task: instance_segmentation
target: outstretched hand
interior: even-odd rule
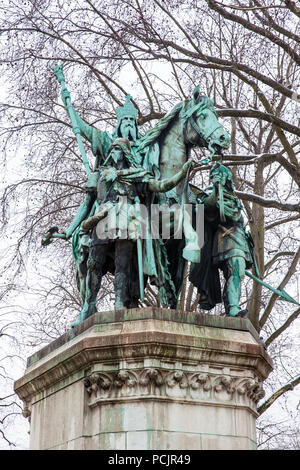
[[[193,159],[188,159],[185,163],[183,167],[184,170],[188,170],[188,169],[193,167],[196,163]]]
[[[114,167],[111,167],[106,169],[101,172],[101,179],[108,182],[111,181],[113,181],[112,182],[116,180],[118,176],[118,172],[117,171]]]
[[[198,164],[202,166],[202,165],[206,165],[210,163],[211,163],[212,159],[211,157],[208,157],[204,159],[199,161]]]
[[[52,238],[59,238],[68,239],[66,238],[66,234],[65,232],[61,233],[58,233],[58,228],[56,227],[51,227],[47,233],[42,235],[42,240],[41,242],[42,246],[46,246],[53,242]]]

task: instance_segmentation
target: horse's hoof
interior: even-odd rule
[[[240,310],[237,315],[237,317],[243,318],[247,318],[248,314],[248,310],[246,309],[242,310]]]
[[[88,316],[86,313],[80,312],[80,313],[76,321],[72,323],[72,325],[70,326],[74,327],[78,325],[84,321]]]
[[[83,320],[82,321],[79,317],[76,321],[71,324],[72,329],[73,328],[80,324]]]

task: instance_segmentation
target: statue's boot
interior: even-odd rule
[[[127,308],[138,308],[139,304],[139,298],[131,298],[128,304],[127,303]]]
[[[237,317],[239,313],[241,310],[241,308],[239,304],[240,296],[240,285],[237,285],[234,281],[233,276],[231,276],[227,281],[224,289],[223,298],[226,314],[226,316],[233,317]]]
[[[240,317],[245,316],[246,312],[242,310],[239,304],[240,300],[241,292],[241,284],[244,277],[245,269],[245,260],[241,257],[234,257],[229,259],[228,258],[226,269],[224,272],[224,275],[226,280],[224,288],[223,298],[226,314],[226,316],[233,317]]]
[[[237,315],[237,317],[246,318],[248,317],[248,311],[247,309],[243,309],[242,311],[241,309]]]
[[[82,313],[80,313],[76,321],[71,324],[72,329],[74,327],[75,327],[83,321],[84,321],[84,319],[81,314]]]
[[[89,269],[87,273],[86,282],[85,299],[80,313],[76,321],[71,326],[75,326],[85,320],[92,315],[97,312],[97,295],[99,291],[102,277],[100,268],[98,268],[98,272],[96,269]],[[89,268],[94,267],[90,262]]]
[[[85,303],[77,319],[73,324],[72,322],[72,327],[74,327],[85,320],[92,315],[97,312],[96,304],[94,303],[95,304],[86,305],[86,303]]]
[[[226,316],[233,317],[237,317],[240,311],[240,307],[238,306],[230,306],[229,311],[226,312]]]
[[[126,307],[122,301],[120,300],[121,299],[116,297],[115,303],[114,306],[114,310],[116,310],[125,309]]]
[[[130,292],[130,288],[131,282],[133,278],[133,274],[131,269],[132,263],[133,250],[136,249],[136,245],[130,240],[117,240],[115,244],[115,275],[114,280],[115,302],[115,310],[127,308],[130,302],[132,295]]]

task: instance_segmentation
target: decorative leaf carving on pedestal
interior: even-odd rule
[[[212,388],[209,375],[206,373],[193,374],[190,380],[190,387],[194,390],[200,389],[202,387],[204,391],[208,391]]]
[[[137,383],[137,381],[132,372],[130,373],[126,370],[120,370],[116,375],[114,381],[114,385],[119,388],[121,388],[125,385],[126,385],[131,388],[135,386]]]
[[[237,388],[237,392],[241,395],[245,395],[247,396],[256,403],[262,398],[264,397],[265,393],[262,386],[257,380],[251,379],[246,379],[241,382]]]
[[[159,387],[163,385],[164,381],[160,371],[157,369],[152,368],[148,368],[143,370],[142,370],[141,374],[140,372],[139,384],[143,386],[146,386],[152,383],[153,384]]]
[[[147,368],[131,370],[125,369],[105,373],[99,372],[92,373],[89,377],[84,380],[85,387],[92,399],[112,399],[125,398],[126,396],[143,397],[157,393],[161,397],[170,398],[169,391],[173,397],[179,397],[188,400],[198,400],[221,401],[236,400],[238,396],[243,397],[248,397],[255,405],[264,395],[264,391],[261,384],[257,379],[251,378],[243,378],[231,376],[227,374],[219,375],[207,372],[190,372],[179,370],[169,370],[149,367]],[[203,392],[210,392],[203,395]]]
[[[166,384],[167,386],[172,388],[176,386],[177,384],[182,389],[184,389],[188,387],[188,381],[186,375],[181,371],[173,371],[167,375],[166,380]]]
[[[84,379],[84,383],[87,390],[87,391],[90,395],[94,393],[96,394],[100,389],[105,390],[109,390],[113,385],[112,379],[106,373],[105,375],[100,373],[94,373],[88,378]]]
[[[224,375],[220,377],[218,377],[216,378],[214,387],[213,387],[216,392],[226,391],[228,394],[232,394],[234,393],[236,389],[234,385],[234,380],[233,378],[229,376]]]

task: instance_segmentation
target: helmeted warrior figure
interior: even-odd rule
[[[72,237],[72,245],[73,253],[77,269],[76,275],[78,288],[80,291],[82,299],[84,302],[86,287],[87,261],[89,253],[90,239],[88,234],[84,234],[81,230],[80,225],[86,218],[93,215],[95,207],[98,171],[99,166],[102,165],[107,157],[108,150],[115,138],[125,138],[129,140],[131,144],[131,150],[132,156],[138,165],[142,159],[136,151],[138,139],[140,138],[138,127],[138,111],[131,101],[131,96],[127,94],[125,104],[116,109],[117,121],[117,125],[111,136],[107,131],[102,131],[88,124],[82,120],[73,108],[73,112],[76,117],[77,124],[80,130],[81,136],[87,139],[91,144],[92,151],[96,159],[94,167],[94,171],[90,174],[86,187],[86,198],[79,208],[73,220],[70,225],[64,232],[67,240]],[[68,110],[66,102],[70,95],[67,89],[63,88],[61,93],[67,112]]]
[[[191,160],[185,163],[181,171],[169,179],[157,180],[154,175],[136,163],[132,153],[129,140],[122,138],[117,138],[111,145],[104,165],[98,168],[97,197],[93,205],[92,214],[81,223],[81,233],[90,233],[91,240],[87,264],[86,290],[82,309],[76,324],[96,312],[97,295],[100,288],[102,277],[108,272],[114,273],[115,309],[137,307],[140,296],[139,282],[144,275],[148,276],[159,288],[162,300],[166,297],[165,306],[168,302],[167,297],[172,287],[172,282],[167,271],[167,260],[158,240],[151,240],[151,234],[146,234],[144,244],[141,250],[144,260],[137,260],[137,244],[141,241],[140,230],[141,220],[137,213],[142,205],[147,209],[149,205],[147,200],[154,193],[165,192],[176,186],[186,174],[191,164]],[[145,218],[151,215],[146,213]]]
[[[201,252],[201,260],[199,264],[194,264],[191,269],[190,280],[198,289],[200,296],[199,304],[201,309],[209,310],[222,301],[219,274],[218,269],[223,271],[225,282],[223,293],[223,299],[226,315],[233,317],[247,315],[247,310],[240,308],[241,283],[245,275],[245,269],[251,267],[253,263],[253,255],[250,236],[245,230],[241,204],[234,191],[234,187],[231,170],[217,162],[210,171],[210,180],[212,184],[200,197],[200,203],[204,204],[205,212],[205,242]]]
[[[81,136],[88,140],[91,144],[91,148],[93,153],[96,158],[95,167],[96,168],[103,163],[107,155],[108,150],[113,141],[117,138],[126,138],[130,141],[133,155],[137,163],[141,163],[141,157],[136,153],[136,149],[140,136],[138,128],[138,110],[131,101],[132,97],[127,95],[124,105],[116,108],[117,124],[112,134],[110,134],[106,131],[102,131],[82,120],[73,107],[73,110],[76,117],[77,124],[79,127]],[[61,95],[67,111],[66,100],[71,97],[67,89],[62,89]]]

